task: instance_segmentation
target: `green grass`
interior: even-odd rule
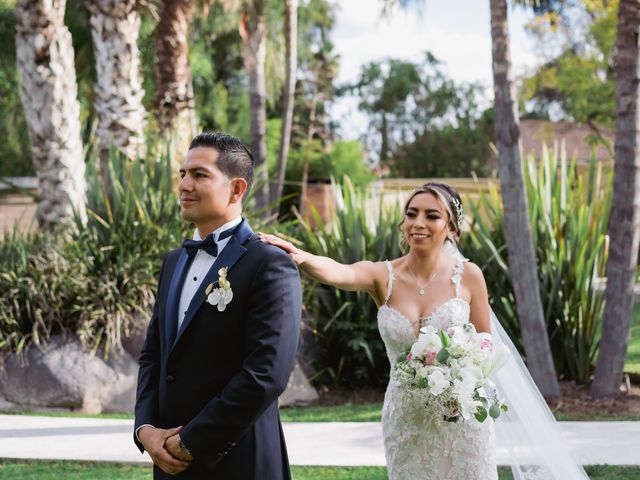
[[[6,460],[0,462],[0,478],[9,478],[13,480],[80,480],[147,480],[151,478],[151,468],[147,466],[128,466],[100,463],[59,461],[51,462],[33,462]],[[333,480],[387,480],[386,467],[307,467],[293,466],[292,471],[292,480],[314,480],[318,479]],[[591,480],[640,480],[640,467],[592,466],[586,468]],[[499,480],[512,480],[513,476],[508,468],[499,468]]]
[[[367,403],[369,404],[330,406],[290,407],[279,410],[282,422],[381,422],[382,403]],[[557,421],[640,421],[640,415],[621,415],[613,417],[606,412],[598,413],[572,412],[554,412]],[[48,413],[23,411],[25,412],[13,412],[8,414],[79,418],[134,419],[132,414],[102,414],[92,415],[70,412],[58,412]]]
[[[632,322],[631,335],[630,337],[625,365],[625,371],[640,374],[640,304],[636,304],[634,308],[634,313]]]
[[[603,413],[581,412],[554,412],[554,415],[557,421],[640,421],[640,415],[634,414],[626,414],[612,416],[612,415],[605,412]]]
[[[86,418],[113,419],[122,419],[133,420],[134,417],[133,413],[111,413],[89,414],[79,412],[67,411],[44,412],[24,411],[9,411],[0,413],[4,415],[26,415],[31,416],[54,417]]]
[[[381,420],[381,415],[382,403],[369,403],[365,404],[336,406],[289,407],[280,409],[280,414],[282,421],[287,422],[377,422]]]

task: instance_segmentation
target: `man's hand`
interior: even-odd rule
[[[175,475],[183,472],[189,467],[190,462],[175,457],[165,448],[165,443],[167,439],[177,435],[182,430],[182,426],[170,429],[163,429],[146,426],[140,429],[138,433],[138,437],[145,449],[149,454],[154,464],[156,465],[166,473],[171,475]]]
[[[178,433],[176,433],[170,437],[165,440],[165,448],[174,458],[189,462],[193,461],[193,457],[189,454],[185,452],[180,448],[179,443],[181,439]]]

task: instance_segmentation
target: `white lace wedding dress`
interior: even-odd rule
[[[391,379],[386,392],[382,414],[382,425],[389,480],[497,480],[495,435],[493,419],[489,418],[482,423],[473,421],[450,423],[435,415],[430,415],[411,393],[403,390],[395,380]],[[378,325],[392,368],[399,356],[409,350],[416,339],[412,322],[399,311],[388,305],[393,289],[393,270],[390,262],[386,261],[389,277],[385,302],[378,311]],[[460,282],[465,260],[461,259],[456,263],[451,280],[454,286],[455,296],[439,306],[421,322],[421,326],[431,325],[438,329],[468,323],[470,314],[470,305],[460,297]]]

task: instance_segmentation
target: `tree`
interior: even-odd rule
[[[192,9],[190,0],[162,0],[157,29],[156,46],[155,93],[156,115],[160,130],[165,136],[173,139],[175,143],[173,151],[180,154],[172,156],[175,162],[187,151],[191,139],[196,132],[197,127],[194,96],[191,71],[189,60],[189,28]]]
[[[427,51],[422,61],[414,62],[397,59],[390,59],[365,65],[357,82],[353,88],[360,98],[359,106],[370,118],[367,143],[372,150],[379,150],[379,160],[388,165],[393,175],[409,177],[460,176],[475,174],[485,175],[489,173],[490,146],[493,130],[492,110],[481,112],[478,103],[482,90],[477,84],[457,84],[447,76],[440,61]]]
[[[610,244],[607,265],[607,280],[604,316],[599,356],[597,361],[591,392],[594,397],[615,397],[619,395],[630,331],[633,305],[633,288],[635,280],[640,242],[640,114],[639,110],[640,88],[640,49],[638,45],[638,33],[640,26],[640,0],[619,0],[616,71],[616,125],[614,182],[609,227]]]
[[[249,84],[251,120],[251,148],[254,160],[254,164],[258,173],[257,177],[259,189],[256,193],[256,209],[261,210],[265,209],[269,201],[269,192],[268,173],[266,167],[266,97],[265,76],[266,36],[267,32],[266,21],[266,0],[250,0],[245,7],[240,19],[239,30],[242,41],[242,54]]]
[[[513,284],[516,304],[528,366],[537,385],[546,398],[555,399],[560,397],[559,386],[553,361],[544,319],[537,273],[537,264],[529,220],[518,141],[519,137],[518,116],[514,85],[511,76],[511,63],[509,49],[507,10],[506,0],[490,0],[494,90],[495,136],[499,154],[499,167],[500,189],[504,207],[504,226],[509,262],[513,278]]]
[[[144,155],[143,129],[145,122],[146,112],[142,103],[143,93],[139,68],[140,57],[137,43],[141,21],[135,0],[88,0],[86,5],[89,11],[94,53],[96,64],[95,106],[98,118],[97,136],[99,140],[99,157],[103,176],[108,180],[108,166],[109,150],[113,147],[128,158],[134,159],[138,155]]]
[[[283,118],[281,130],[280,145],[278,156],[276,179],[277,182],[271,199],[272,203],[276,202],[282,195],[286,171],[287,159],[291,137],[293,119],[294,97],[296,81],[297,61],[297,20],[298,0],[284,0],[285,8],[285,26],[284,26],[285,38],[286,76],[283,91]]]
[[[380,63],[372,62],[362,67],[360,78],[353,88],[360,96],[359,108],[370,114],[373,126],[380,133],[380,141],[379,160],[384,163],[390,159],[394,143],[393,131],[404,130],[407,123],[411,123],[409,100],[414,98],[413,104],[417,103],[414,99],[419,96],[422,85],[421,76],[421,66],[409,61],[391,59]],[[428,54],[427,63],[435,62],[435,59]]]
[[[544,61],[532,76],[525,77],[521,82],[520,99],[530,116],[546,118],[553,116],[587,124],[591,127],[596,139],[603,140],[601,127],[613,127],[615,120],[615,81],[613,56],[615,49],[617,1],[597,2],[581,0],[560,8],[537,15],[526,28],[536,40],[537,54]]]
[[[26,117],[31,143],[32,158],[39,180],[39,203],[37,217],[40,225],[48,229],[71,221],[74,208],[82,217],[86,217],[85,174],[84,158],[80,134],[80,118],[73,50],[70,34],[64,23],[65,0],[42,1],[19,0],[16,5],[16,54],[17,66],[20,76],[20,95]]]

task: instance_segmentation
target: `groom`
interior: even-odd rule
[[[278,480],[290,478],[289,464],[278,412],[277,398],[287,385],[297,348],[301,310],[301,287],[297,268],[287,254],[278,248],[260,242],[241,215],[243,198],[251,186],[253,175],[253,159],[246,147],[237,138],[217,132],[207,132],[194,137],[180,171],[179,196],[182,216],[195,224],[194,237],[166,255],[161,269],[156,300],[139,363],[134,440],[141,451],[146,450],[154,462],[154,479],[176,478],[218,480]]]

